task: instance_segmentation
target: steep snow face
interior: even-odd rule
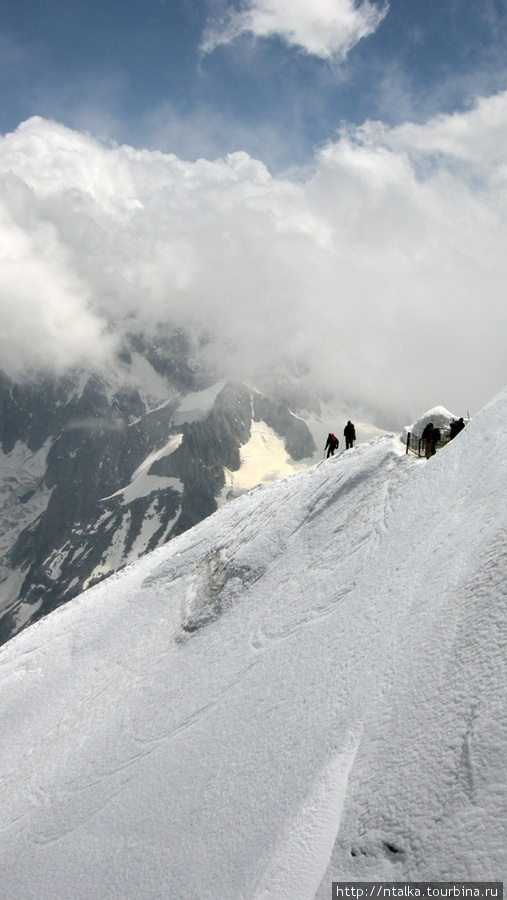
[[[507,458],[504,449],[507,415],[507,390],[478,415],[455,440],[429,461],[408,458],[394,436],[385,436],[274,484],[250,491],[183,535],[94,588],[13,639],[0,652],[1,889],[10,900],[79,896],[79,900],[157,900],[162,897],[266,900],[329,900],[332,880],[503,880],[507,876],[506,667]]]
[[[101,502],[113,499],[115,497],[120,497],[122,505],[127,505],[139,498],[149,496],[167,487],[182,493],[183,485],[179,479],[158,477],[149,474],[151,466],[157,461],[172,454],[182,444],[183,434],[175,434],[161,448],[150,453],[132,475],[130,482],[126,486],[121,488],[109,497],[102,498]]]
[[[178,408],[173,417],[173,424],[180,425],[186,422],[202,421],[209,415],[218,396],[225,386],[225,382],[220,382],[205,390],[188,394],[180,402]]]

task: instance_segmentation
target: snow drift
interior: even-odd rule
[[[407,458],[401,444],[389,434],[231,502],[207,520],[86,593],[13,639],[0,651],[0,814],[2,893],[11,900],[209,898],[220,900],[329,899],[332,880],[503,880],[507,874],[505,657],[507,514],[505,501],[507,389],[479,414],[455,440],[429,461]]]

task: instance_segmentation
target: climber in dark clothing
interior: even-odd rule
[[[439,427],[434,427],[432,434],[432,446],[431,455],[435,455],[438,442],[441,440],[441,433]]]
[[[450,425],[450,432],[449,436],[450,440],[454,439],[460,431],[464,429],[465,425],[463,417],[458,420],[453,420]]]
[[[333,433],[329,433],[325,447],[325,451],[327,448],[327,457],[334,455],[335,450],[339,447],[339,441]]]
[[[435,446],[436,442],[434,442],[433,437],[434,427],[432,422],[428,422],[425,427],[422,433],[422,441],[424,445],[425,449],[425,454],[427,460],[435,453]]]
[[[349,420],[346,425],[344,430],[344,434],[346,441],[346,449],[350,449],[353,448],[356,438],[355,427],[353,423]]]

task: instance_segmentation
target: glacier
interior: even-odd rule
[[[507,880],[507,739],[506,680],[507,519],[506,388],[430,461],[409,457],[395,435],[384,435],[272,484],[250,490],[186,532],[51,613],[0,647],[0,863],[2,894],[10,900],[166,900],[322,900],[330,898],[332,881]]]

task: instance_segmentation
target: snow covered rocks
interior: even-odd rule
[[[0,652],[0,797],[2,893],[11,900],[207,898],[211,900],[330,900],[332,880],[505,880],[507,875],[506,665],[507,519],[506,390],[429,463],[405,456],[404,446],[389,434],[278,482],[246,493],[195,527],[85,593],[11,640]]]
[[[240,383],[214,383],[201,390],[203,375],[188,356],[188,339],[178,331],[159,346],[141,344],[131,336],[115,368],[102,376],[77,370],[70,377],[37,379],[19,386],[0,371],[0,621],[0,644],[65,602],[196,524],[230,499],[254,486],[308,467],[316,447],[308,425],[275,395],[271,397]]]

